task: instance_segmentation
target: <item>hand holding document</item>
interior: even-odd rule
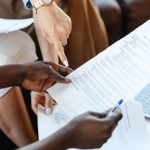
[[[6,33],[22,29],[27,27],[33,23],[33,18],[23,19],[4,19],[0,18],[0,33]]]
[[[46,129],[46,133],[40,136],[44,137],[51,134],[69,122],[73,118],[82,113],[89,111],[103,112],[110,108],[114,107],[119,99],[124,99],[124,104],[121,108],[123,113],[123,118],[117,127],[113,134],[111,139],[100,149],[103,150],[150,150],[150,140],[147,133],[144,118],[144,114],[142,108],[140,104],[133,100],[133,96],[137,94],[150,80],[150,68],[149,70],[150,62],[150,21],[148,21],[124,38],[117,42],[95,57],[83,65],[73,72],[67,77],[73,81],[68,85],[56,84],[48,90],[51,96],[57,101],[58,105],[54,108],[53,112],[50,116],[46,116],[39,112],[39,120],[43,116],[43,121]],[[39,130],[43,127],[39,124]]]

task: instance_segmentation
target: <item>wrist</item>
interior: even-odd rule
[[[61,129],[63,133],[63,139],[62,146],[64,149],[64,150],[72,148],[76,148],[74,146],[74,137],[73,133],[74,129],[74,125],[73,125],[69,123],[66,125]]]
[[[16,75],[17,81],[16,80],[17,86],[22,86],[22,83],[26,76],[27,72],[27,67],[23,64],[18,64],[20,65],[16,65],[17,73]]]
[[[65,127],[64,125],[64,127],[60,129],[49,137],[48,138],[48,142],[50,145],[52,150],[53,149],[65,150],[71,148],[72,148],[72,146],[70,138],[72,135],[71,136],[70,126],[69,128],[67,124]]]
[[[2,87],[17,86],[21,86],[21,84],[24,79],[26,75],[25,68],[24,69],[23,65],[19,64],[15,65],[17,64],[14,64],[10,65],[5,65],[0,67],[0,71],[3,73],[1,74],[0,75],[1,80],[2,78],[0,86],[2,89]]]
[[[33,8],[33,12],[37,13],[38,9],[39,9],[44,6],[45,8],[45,6],[49,7],[47,6],[52,6],[55,1],[56,0],[30,0],[31,3]]]

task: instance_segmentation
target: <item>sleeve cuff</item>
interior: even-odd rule
[[[24,6],[24,7],[28,9],[32,9],[32,5],[30,1],[28,0],[23,0]]]

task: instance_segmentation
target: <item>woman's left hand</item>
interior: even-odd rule
[[[25,68],[25,75],[22,82],[22,87],[24,87],[26,89],[34,91],[38,91],[40,92],[45,91],[56,82],[67,84],[71,82],[71,80],[66,78],[65,76],[69,74],[72,70],[72,69],[51,62],[47,62],[37,61],[38,62],[27,63],[23,65],[23,68]]]

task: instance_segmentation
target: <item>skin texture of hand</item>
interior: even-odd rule
[[[71,24],[71,20],[69,16],[63,12],[61,8],[60,9],[54,1],[50,6],[44,6],[40,7],[37,11],[37,14],[34,14],[35,24],[35,25],[39,31],[37,31],[36,32],[40,34],[41,33],[49,43],[51,46],[51,47],[56,53],[59,57],[63,64],[67,64],[63,62],[68,62],[64,52],[64,50],[63,45],[64,47],[67,43],[67,40],[70,34],[72,26]]]
[[[105,113],[88,112],[78,116],[75,118],[65,126],[63,127],[53,134],[45,139],[30,145],[20,149],[21,150],[26,150],[30,149],[35,150],[47,150],[51,149],[56,150],[65,150],[70,148],[89,149],[100,148],[103,144],[107,142],[107,141],[111,136],[113,131],[117,125],[122,116],[120,109],[116,109],[114,112],[110,112],[112,111],[110,110]]]
[[[70,122],[65,128],[67,129],[65,130],[69,130],[68,141],[69,139],[68,143],[70,143],[69,147],[76,148],[86,149],[99,148],[105,143],[106,143],[109,138],[111,137],[112,133],[116,126],[117,126],[118,122],[122,117],[121,111],[118,109],[110,115],[109,114],[111,110],[103,114],[98,113],[94,112],[89,112],[77,117]]]
[[[36,115],[38,110],[38,105],[40,105],[44,107],[46,111],[47,108],[50,108],[47,110],[51,109],[55,104],[56,106],[56,104],[53,100],[51,96],[47,93],[43,92],[38,92],[32,91],[31,94],[31,105],[32,109]]]
[[[22,82],[22,87],[24,87],[26,89],[34,91],[38,91],[40,92],[45,91],[56,82],[58,82],[66,84],[71,82],[70,80],[64,77],[72,71],[70,68],[55,64],[56,63],[48,62],[39,62],[41,61],[37,62],[27,63],[23,65],[26,69],[26,74]]]

